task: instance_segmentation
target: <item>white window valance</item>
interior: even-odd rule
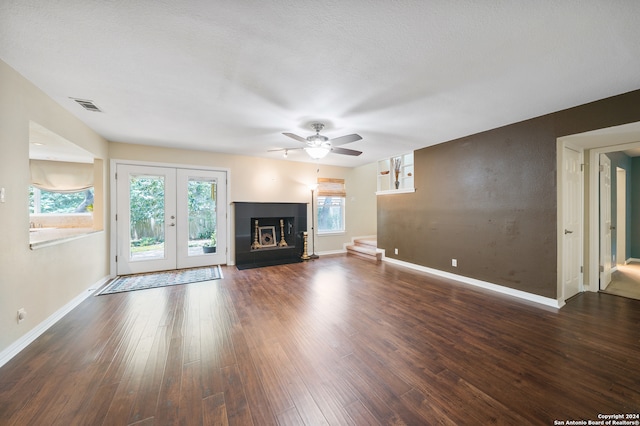
[[[94,165],[90,163],[81,163],[40,160],[30,160],[31,185],[43,190],[54,192],[76,192],[93,187],[94,183]]]
[[[322,178],[317,178],[317,186],[318,190],[317,195],[321,196],[346,197],[345,183],[344,179]]]

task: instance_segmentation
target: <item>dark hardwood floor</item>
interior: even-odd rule
[[[575,297],[561,310],[542,307],[385,263],[378,265],[352,257],[330,256],[311,262],[240,271],[225,266],[222,280],[118,294],[90,297],[0,370],[0,425],[108,425],[221,424],[256,425],[285,424],[385,425],[460,424],[553,425],[555,420],[598,420],[598,414],[640,413],[640,301],[606,294],[586,293]]]

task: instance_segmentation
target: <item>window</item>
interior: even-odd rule
[[[32,250],[98,231],[103,229],[104,216],[102,199],[104,201],[104,167],[103,160],[96,158],[89,152],[34,122],[29,122],[29,161],[30,183],[24,189],[27,193],[29,202],[26,210],[29,220],[29,243]]]
[[[30,214],[56,214],[79,213],[92,211],[94,198],[94,164],[44,160],[30,159],[31,186],[29,188]]]
[[[29,213],[34,214],[77,213],[91,212],[93,207],[93,188],[74,192],[55,192],[43,190],[30,185],[29,192]]]
[[[338,179],[318,178],[317,218],[318,224],[318,234],[336,233],[345,231],[345,203],[346,193],[343,179]]]
[[[324,197],[320,196],[318,199],[318,233],[320,234],[325,233],[344,232],[345,228],[344,223],[344,197]]]

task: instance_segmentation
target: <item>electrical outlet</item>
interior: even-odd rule
[[[457,259],[452,259],[451,262],[452,267],[456,267],[458,266],[457,263]]]
[[[17,312],[17,322],[20,323],[26,318],[26,314],[27,314],[26,310],[24,308],[20,308]]]
[[[398,248],[395,248],[394,250],[394,254],[397,255],[398,255]]]

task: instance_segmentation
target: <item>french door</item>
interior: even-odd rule
[[[118,164],[116,174],[116,213],[117,274],[121,275],[220,264],[226,262],[226,172],[206,170]]]

